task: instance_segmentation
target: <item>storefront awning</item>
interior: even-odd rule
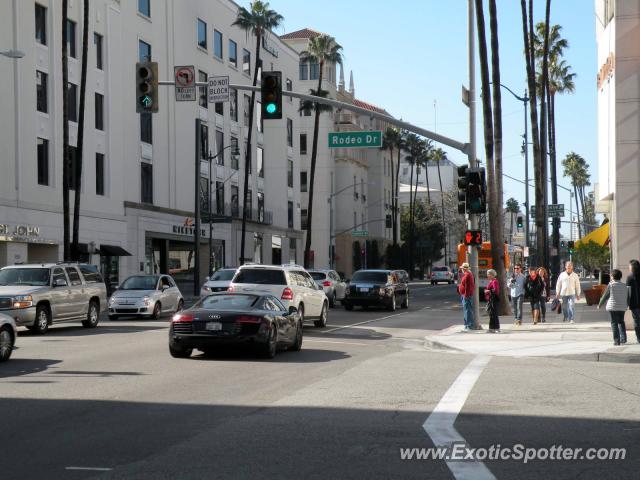
[[[610,241],[610,225],[607,221],[607,223],[603,225],[576,241],[576,246],[577,246],[583,243],[586,244],[592,241],[600,245],[608,245]]]
[[[105,256],[131,256],[131,254],[119,246],[101,245],[99,251],[100,251],[100,255]]]

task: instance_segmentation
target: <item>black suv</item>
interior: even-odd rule
[[[408,308],[409,304],[409,298],[408,283],[401,278],[397,271],[387,270],[360,270],[355,272],[346,291],[345,296],[342,302],[346,310],[353,310],[353,306],[360,306],[364,308],[371,306],[381,306],[386,308],[391,311],[395,311],[398,304],[403,308]]]

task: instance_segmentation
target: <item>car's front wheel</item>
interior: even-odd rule
[[[394,294],[388,307],[388,310],[393,312],[394,311],[396,310],[396,299],[395,294]]]
[[[270,359],[274,358],[277,352],[277,331],[275,325],[273,325],[270,332],[270,336],[268,341],[262,348],[261,356],[264,358]]]
[[[42,334],[46,333],[48,329],[51,322],[51,314],[48,308],[44,305],[38,305],[36,309],[36,319],[33,325],[30,330],[37,334]]]
[[[300,351],[302,346],[303,340],[303,326],[301,322],[298,322],[297,325],[296,335],[295,340],[291,348],[292,351]]]
[[[401,308],[406,309],[408,309],[409,305],[409,292],[407,292],[404,300],[402,304],[401,303]]]
[[[325,328],[327,324],[327,305],[328,304],[324,303],[320,314],[320,318],[314,322],[315,327],[321,328]]]
[[[156,302],[154,306],[153,312],[151,317],[153,320],[157,320],[160,318],[161,310],[161,306],[160,302]]]
[[[91,301],[88,309],[87,316],[86,320],[83,320],[82,323],[83,327],[88,328],[94,328],[98,325],[99,319],[99,308],[97,302]]]
[[[10,357],[13,350],[15,340],[13,333],[9,327],[5,325],[0,331],[0,362],[7,361]]]

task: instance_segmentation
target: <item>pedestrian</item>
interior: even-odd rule
[[[487,302],[487,310],[490,320],[488,333],[500,333],[500,328],[498,312],[499,294],[499,283],[496,278],[497,274],[495,270],[489,269],[487,272],[487,276],[489,283],[485,290],[485,298]]]
[[[570,323],[574,323],[574,305],[576,300],[580,300],[581,290],[580,281],[578,276],[573,270],[573,262],[567,262],[565,266],[565,271],[559,275],[556,285],[556,298],[562,301],[562,305],[563,321],[569,321]]]
[[[526,279],[525,284],[525,295],[530,301],[534,325],[538,324],[540,320],[540,308],[541,299],[544,293],[544,284],[535,267],[531,266],[529,269],[529,274]]]
[[[629,301],[629,307],[631,311],[634,322],[635,332],[638,343],[640,343],[640,262],[634,259],[629,262],[629,269],[630,273],[626,280],[626,284],[628,287],[630,292]]]
[[[461,296],[464,318],[464,327],[463,331],[467,332],[474,328],[474,315],[473,296],[475,293],[475,283],[474,278],[470,270],[469,264],[465,262],[461,266],[463,274],[458,287],[458,292]]]
[[[614,345],[618,346],[627,342],[626,335],[626,328],[624,320],[625,313],[629,304],[629,296],[630,292],[628,287],[620,281],[622,277],[622,272],[615,268],[612,272],[613,280],[609,283],[599,302],[598,310],[606,303],[606,309],[609,313],[611,318],[611,325],[614,341]]]
[[[508,285],[513,307],[516,325],[522,325],[522,310],[524,298],[524,287],[526,279],[525,275],[522,272],[522,268],[521,264],[516,264],[514,267],[514,271],[509,281]]]
[[[540,304],[541,322],[544,323],[546,322],[546,304],[550,297],[550,279],[547,270],[543,267],[538,268],[538,274],[542,281],[544,285],[544,289],[543,294],[541,298]]]

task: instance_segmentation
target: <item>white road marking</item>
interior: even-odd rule
[[[112,468],[102,467],[82,467],[70,466],[65,468],[65,470],[76,471],[98,471],[103,472],[110,471],[114,470]]]
[[[436,447],[446,447],[456,443],[467,444],[465,440],[454,427],[455,420],[463,407],[477,380],[490,360],[491,356],[479,355],[474,358],[460,374],[441,399],[436,407],[424,423],[423,428],[430,437]],[[495,477],[482,461],[447,461],[447,466],[457,480],[495,480]]]
[[[321,340],[305,338],[304,340],[305,344],[306,342],[319,343],[339,344],[350,345],[367,345],[369,344],[361,343],[351,342],[333,341]]]
[[[370,323],[402,315],[404,315],[409,312],[407,312],[403,313],[395,314],[383,317],[365,321],[356,323],[349,325],[339,327],[328,330],[324,330],[323,333],[330,333],[338,330],[351,328],[356,326]]]

